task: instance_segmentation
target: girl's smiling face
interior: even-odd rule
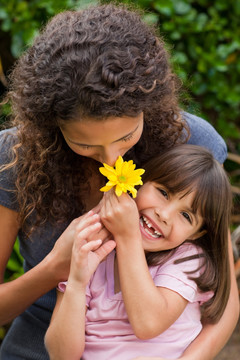
[[[146,182],[138,191],[136,202],[140,217],[140,229],[142,236],[144,250],[148,252],[162,251],[172,249],[178,246],[186,240],[193,240],[200,237],[205,232],[200,232],[203,220],[201,215],[192,211],[192,204],[194,197],[194,192],[173,194],[169,193],[167,188],[152,182]]]
[[[91,158],[102,163],[106,163],[112,167],[120,154],[121,157],[138,142],[142,134],[143,128],[143,113],[142,113],[135,117],[130,117],[126,116],[120,117],[110,117],[105,120],[100,121],[90,118],[83,121],[72,121],[60,127],[62,133],[69,147],[75,152],[80,155]]]

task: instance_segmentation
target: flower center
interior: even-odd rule
[[[125,176],[121,175],[118,177],[119,182],[126,182],[127,180],[127,178]]]

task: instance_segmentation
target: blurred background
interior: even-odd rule
[[[240,0],[137,0],[122,0],[114,3],[126,3],[138,9],[143,9],[143,18],[147,23],[158,27],[170,53],[173,68],[183,83],[182,108],[209,121],[224,138],[228,146],[228,158],[225,164],[225,168],[231,180],[234,204],[231,225],[236,271],[236,276],[239,277],[240,269],[239,263],[240,245],[240,186]],[[92,4],[101,3],[109,3],[113,1],[77,0],[0,0],[0,99],[2,100],[8,86],[8,76],[16,60],[31,43],[41,27],[53,16],[59,12],[68,9],[81,9]],[[6,282],[22,273],[22,260],[16,243],[5,277]],[[1,106],[0,115],[0,125],[6,121],[10,113],[9,106]],[[7,328],[0,328],[0,339],[4,337]]]

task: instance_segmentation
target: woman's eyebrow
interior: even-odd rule
[[[115,143],[122,140],[127,137],[135,133],[137,130],[139,126],[138,124],[137,126],[134,130],[120,138],[114,141],[113,143]]]
[[[67,137],[68,141],[73,144],[75,145],[84,146],[92,146],[90,147],[99,146],[97,145],[91,145],[82,143],[76,142]]]
[[[112,142],[114,143],[118,142],[131,135],[135,133],[137,130],[139,126],[139,124],[134,130],[120,138]],[[93,145],[81,143],[72,141],[72,140],[68,138],[68,141],[76,145],[82,146],[97,147],[101,145]]]

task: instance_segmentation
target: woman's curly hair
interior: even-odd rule
[[[89,189],[88,179],[95,162],[75,154],[67,146],[58,126],[74,119],[94,118],[98,122],[110,117],[135,116],[144,112],[144,129],[141,139],[128,154],[139,165],[161,150],[172,146],[187,134],[187,128],[181,119],[177,93],[179,88],[177,80],[170,67],[169,58],[162,39],[148,26],[142,21],[140,15],[122,6],[104,5],[92,7],[82,11],[66,11],[54,16],[36,39],[34,43],[20,58],[10,76],[10,89],[8,96],[12,106],[13,118],[11,125],[17,127],[17,142],[14,148],[15,160],[10,166],[17,166],[18,175],[16,185],[21,221],[25,220],[34,209],[37,213],[37,224],[51,218],[63,221],[72,218],[84,210],[83,201],[80,200],[83,193]]]

